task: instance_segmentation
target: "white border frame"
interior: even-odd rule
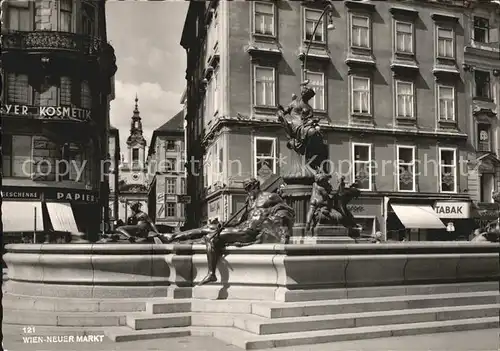
[[[325,73],[321,71],[316,71],[308,69],[306,69],[305,72],[305,76],[306,80],[309,73],[314,74],[320,74],[321,76],[323,91],[323,109],[313,108],[314,111],[319,111],[323,112],[328,110],[327,105],[327,89],[326,84]]]
[[[445,26],[441,24],[436,23],[435,26],[435,36],[434,40],[435,52],[435,58],[439,59],[456,60],[457,53],[456,46],[456,29],[450,25],[451,26]],[[439,53],[439,31],[440,29],[445,30],[451,30],[452,32],[452,52],[453,56],[452,57],[446,56],[440,56]]]
[[[372,113],[372,98],[373,100],[372,91],[372,79],[369,77],[364,76],[360,75],[352,74],[353,75],[349,75],[350,81],[349,93],[351,97],[350,100],[350,113],[351,115],[356,114],[371,115]],[[363,79],[368,81],[368,90],[369,96],[368,107],[368,111],[367,113],[361,112],[355,112],[354,109],[354,85],[353,83],[354,79]]]
[[[457,121],[456,110],[457,101],[456,94],[456,87],[453,85],[444,84],[439,82],[436,82],[436,115],[437,113],[436,119],[438,123],[441,122],[447,122],[452,123]],[[440,89],[443,88],[452,88],[453,100],[453,119],[441,119],[440,114]]]
[[[417,173],[416,166],[416,146],[414,145],[396,144],[396,181],[397,187],[396,187],[398,192],[416,192],[416,171]],[[412,189],[410,190],[404,190],[400,189],[400,180],[399,182],[400,174],[400,149],[411,149],[412,151],[413,180]]]
[[[250,12],[251,20],[251,27],[252,35],[263,36],[275,38],[277,37],[277,10],[276,5],[274,2],[270,1],[252,1],[251,14]],[[273,11],[273,34],[257,33],[256,30],[256,4],[259,4],[272,5]]]
[[[414,119],[416,118],[415,113],[416,104],[415,103],[415,84],[413,81],[400,79],[394,79],[394,90],[395,112],[395,117],[401,119],[405,118],[410,119]],[[402,83],[403,84],[410,84],[411,86],[412,102],[412,115],[408,117],[409,116],[401,116],[399,115],[398,98],[399,94],[398,93],[398,85]]]
[[[394,28],[393,33],[394,33],[393,42],[393,47],[394,53],[398,54],[407,55],[415,55],[415,27],[413,22],[409,21],[405,21],[401,20],[393,19],[393,24]],[[411,33],[412,37],[411,44],[411,52],[402,51],[398,51],[397,46],[397,25],[400,24],[406,24],[411,26]]]
[[[359,190],[364,191],[372,191],[373,187],[373,172],[372,167],[373,159],[372,155],[373,151],[373,145],[370,143],[351,142],[351,147],[351,178],[353,183],[356,179],[355,168],[355,147],[358,146],[364,146],[369,148],[368,153],[369,151],[369,189],[365,189],[359,188]]]
[[[254,64],[253,67],[253,73],[252,82],[251,80],[253,94],[252,99],[252,103],[254,106],[261,107],[275,107],[276,101],[276,87],[277,83],[276,74],[276,68],[271,66],[261,66],[263,65]],[[261,105],[257,104],[256,97],[256,72],[258,68],[260,68],[272,70],[273,74],[273,78],[274,82],[273,87],[273,104],[269,105]]]
[[[319,40],[310,39],[310,40],[306,38],[306,33],[307,35],[306,28],[307,30],[306,21],[307,17],[306,16],[307,12],[315,12],[320,14],[321,16],[322,11],[317,9],[305,7],[303,7],[302,16],[302,41],[305,42],[310,42],[320,44],[326,44],[327,42],[327,24],[325,20],[326,17],[320,18],[323,23],[322,40],[318,41]]]
[[[253,145],[252,164],[253,168],[252,173],[255,178],[257,178],[258,177],[257,172],[257,143],[260,139],[261,140],[273,141],[274,163],[273,161],[273,174],[277,174],[277,162],[278,158],[277,151],[277,146],[278,138],[274,137],[257,136],[253,136]]]
[[[356,13],[350,12],[349,15],[349,47],[352,48],[364,50],[372,50],[372,46],[373,46],[371,35],[372,35],[372,21],[371,17],[365,14]],[[353,35],[352,31],[353,27],[353,17],[355,17],[364,18],[368,20],[368,47],[357,46],[353,44]]]
[[[451,193],[449,194],[457,193],[458,186],[457,161],[457,155],[458,151],[457,148],[447,147],[438,147],[439,170],[438,171],[439,176],[438,181],[438,189],[439,193]],[[454,187],[453,191],[443,191],[442,188],[442,181],[441,183],[442,175],[442,156],[441,152],[443,151],[453,151],[454,155],[454,179],[455,177]]]

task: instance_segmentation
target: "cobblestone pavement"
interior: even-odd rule
[[[500,351],[499,334],[498,328],[489,330],[471,331],[448,333],[443,333],[413,336],[343,342],[282,348],[273,350],[278,351],[452,351]],[[120,343],[115,343],[104,337],[102,342],[88,343],[90,342],[71,343],[31,344],[23,343],[22,332],[22,326],[5,326],[3,327],[4,339],[4,350],[11,351],[135,351],[242,351],[238,348],[210,337],[188,337],[139,341]],[[36,332],[37,336],[48,335],[71,335],[72,328],[61,328],[59,333],[49,332],[54,328],[37,327]],[[96,335],[103,335],[102,330],[93,330]]]

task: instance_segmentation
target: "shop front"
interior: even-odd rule
[[[101,217],[98,191],[43,187],[27,187],[3,186],[2,191],[2,214],[4,238],[4,242],[12,242],[33,241],[34,233],[36,233],[36,241],[40,242],[45,235],[51,233],[70,233],[81,232],[86,233],[90,240],[97,238]]]
[[[436,213],[446,227],[445,231],[442,231],[435,233],[433,238],[429,240],[436,240],[445,241],[462,239],[463,240],[467,240],[474,228],[474,222],[471,216],[471,201],[436,201],[434,205],[434,209]]]
[[[384,229],[380,227],[383,222],[383,198],[357,198],[359,199],[352,200],[347,207],[351,212],[355,219],[356,223],[362,227],[361,236],[366,237],[370,236],[377,231]]]

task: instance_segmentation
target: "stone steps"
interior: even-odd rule
[[[457,319],[495,317],[499,315],[500,303],[490,305],[460,306],[405,310],[397,310],[326,315],[294,317],[288,318],[271,319],[250,314],[202,313],[176,313],[149,315],[142,313],[135,316],[127,316],[127,325],[131,328],[136,330],[173,328],[193,326],[210,327],[234,327],[254,334],[261,335],[287,333],[344,328],[350,328],[383,325],[426,322],[453,320]]]
[[[101,313],[81,312],[61,312],[55,313],[51,311],[40,311],[12,309],[4,309],[3,314],[3,324],[20,325],[49,326],[57,326],[74,327],[78,326],[85,327],[97,327],[118,326],[122,326],[126,325],[126,318],[127,312],[105,312]]]
[[[289,346],[308,345],[333,342],[399,336],[413,335],[434,333],[497,328],[499,324],[498,317],[488,317],[484,318],[463,319],[448,321],[423,322],[398,325],[389,325],[349,328],[343,328],[331,330],[326,330],[266,335],[256,335],[239,329],[228,327],[196,327],[174,328],[164,328],[149,330],[131,330],[126,327],[120,327],[108,328],[105,333],[110,339],[117,342],[164,338],[192,335],[193,336],[211,336],[246,350],[255,350]]]

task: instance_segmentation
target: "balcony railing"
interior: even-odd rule
[[[10,31],[2,35],[2,49],[4,53],[10,50],[56,51],[70,51],[79,53],[86,56],[97,56],[106,51],[113,48],[109,44],[96,37],[92,37],[68,32],[44,31]]]

